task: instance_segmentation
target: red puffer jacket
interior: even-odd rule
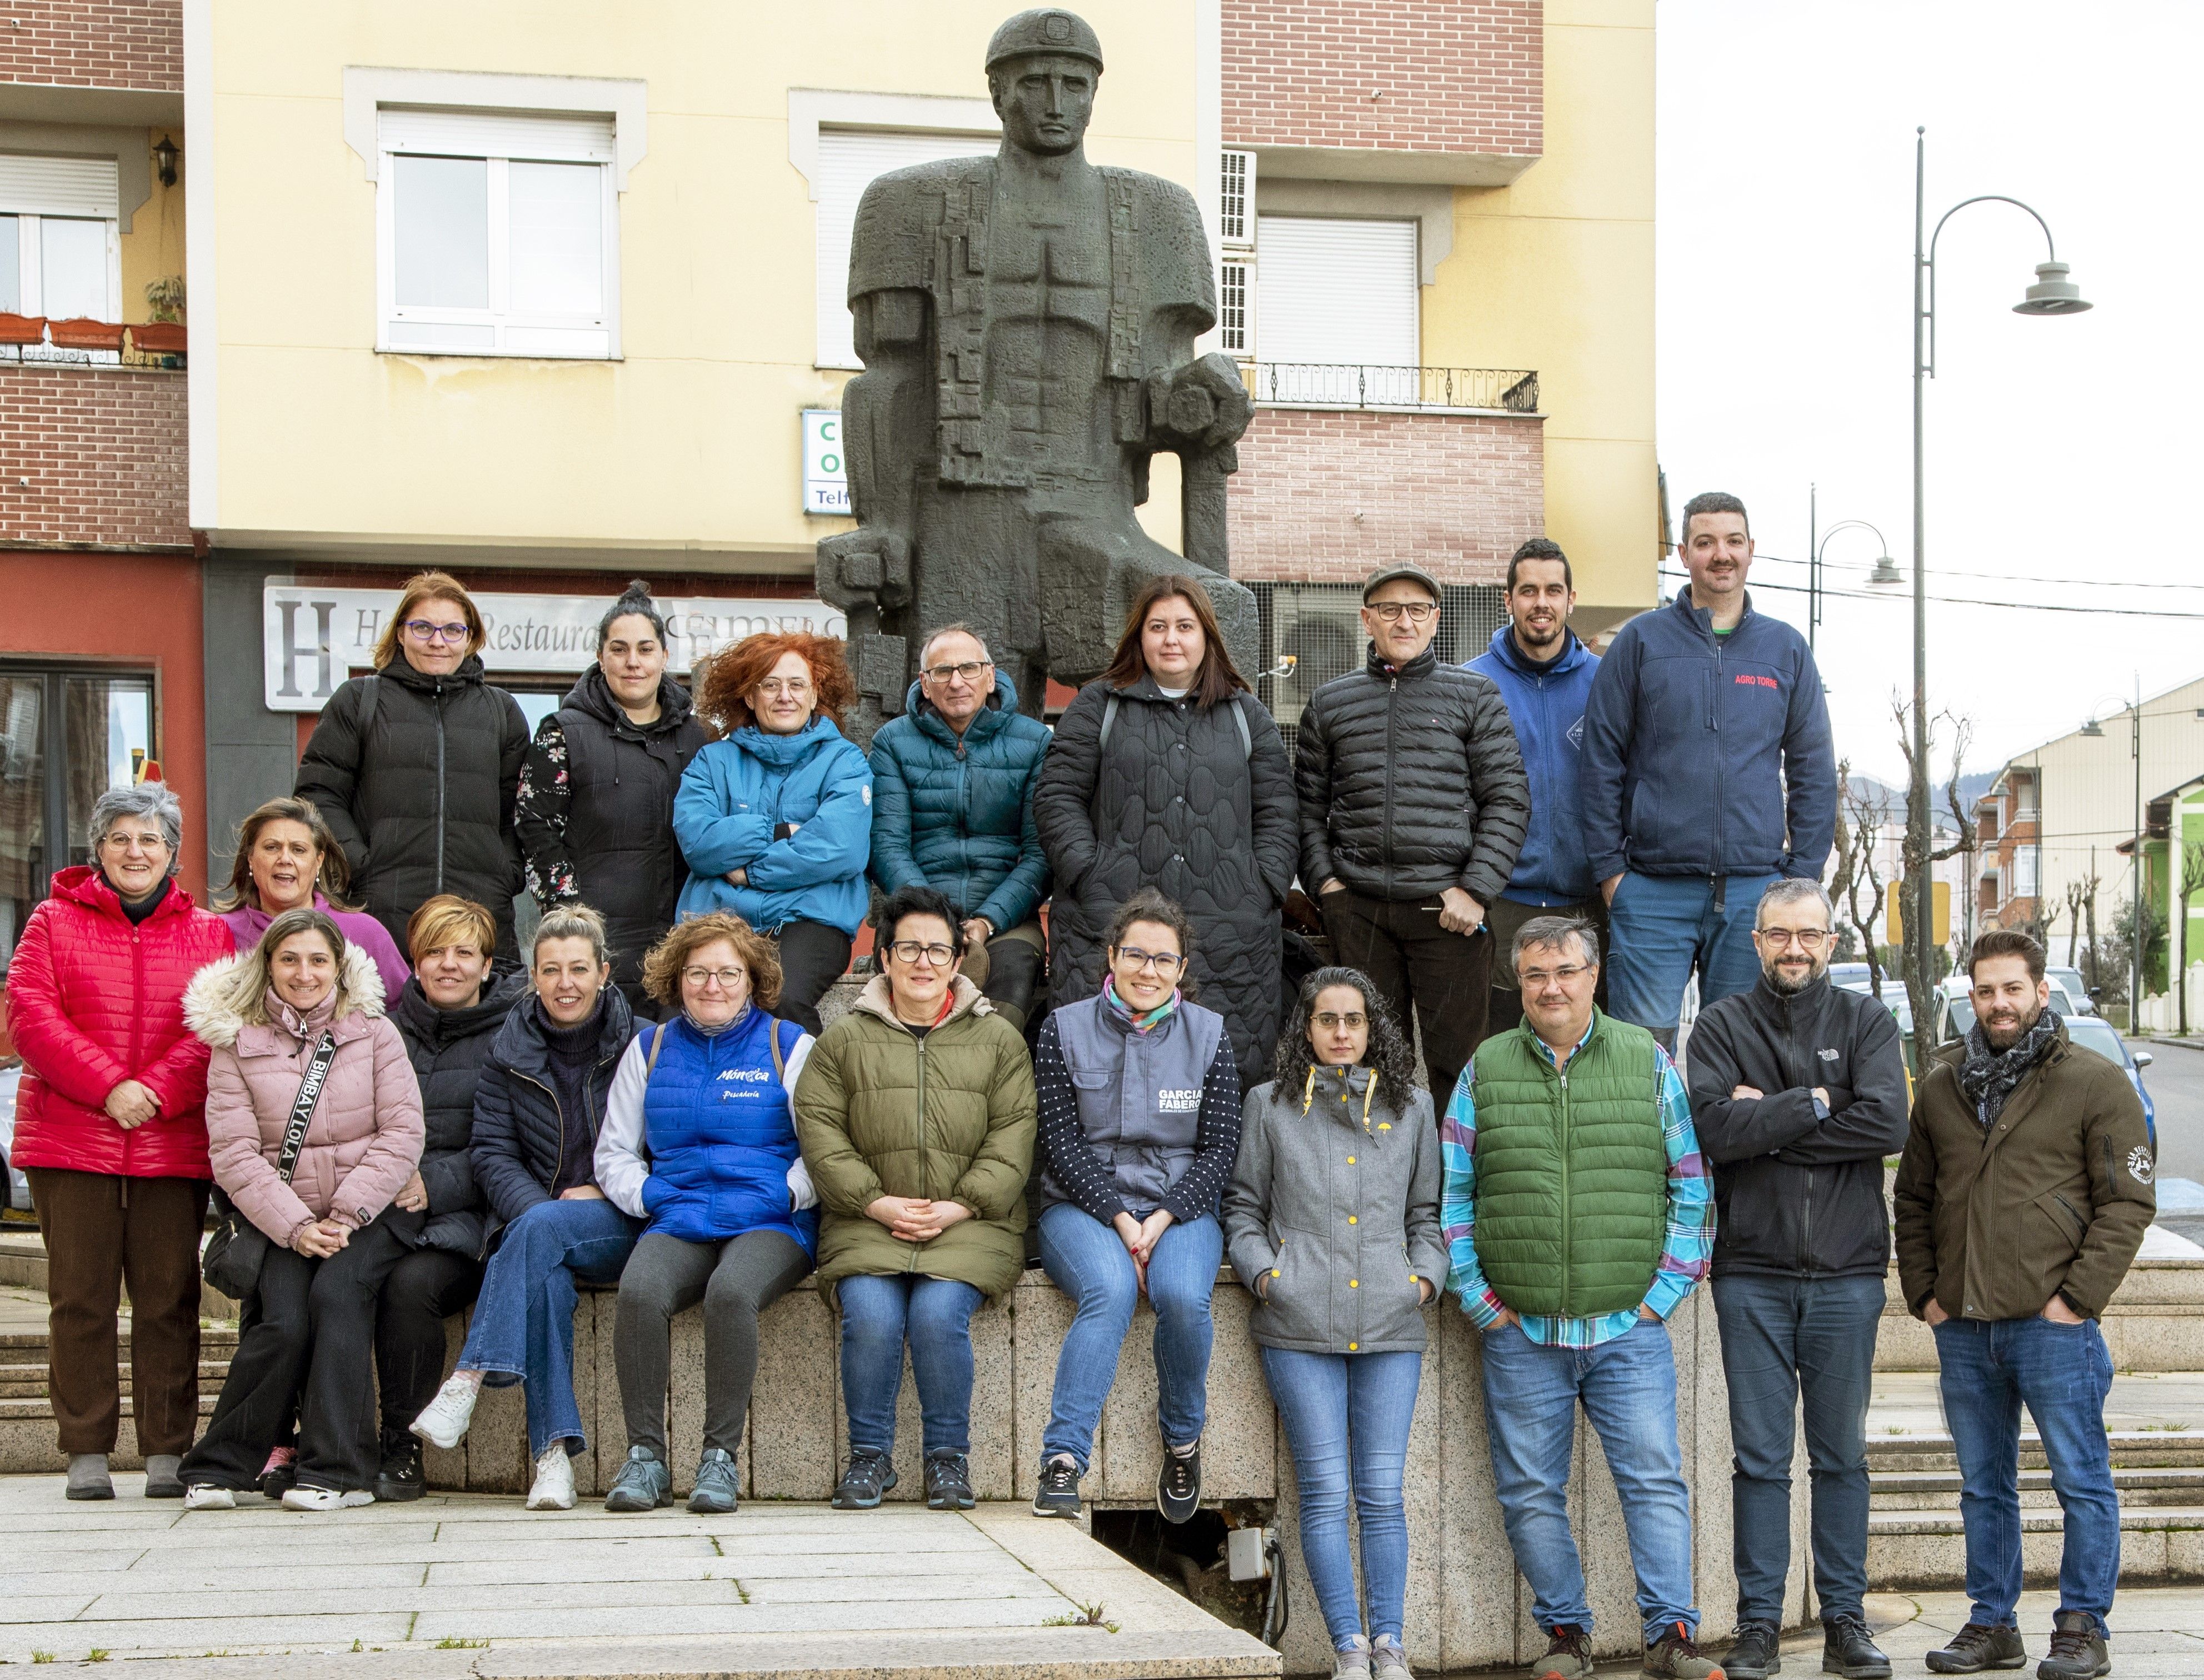
[[[231,932],[172,882],[166,897],[139,926],[133,926],[116,894],[96,868],[79,866],[55,876],[52,896],[34,908],[12,956],[7,975],[9,1032],[26,1067],[19,1093],[14,1164],[133,1176],[210,1177],[204,1115],[208,1049],[185,1025],[181,1007],[185,987],[201,967],[233,953]],[[160,1107],[155,1119],[126,1131],[102,1107],[113,1087],[133,1078],[154,1092]]]

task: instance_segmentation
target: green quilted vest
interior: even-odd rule
[[[1642,1303],[1662,1254],[1667,1214],[1667,1162],[1656,1073],[1656,1041],[1646,1030],[1596,1013],[1591,1037],[1559,1074],[1526,1024],[1487,1041],[1474,1053],[1475,1251],[1486,1278],[1502,1301],[1520,1314],[1566,1317],[1598,1316],[1629,1309]]]

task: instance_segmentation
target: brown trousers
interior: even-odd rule
[[[210,1192],[207,1181],[178,1177],[133,1177],[33,1167],[26,1168],[48,1256],[50,1391],[63,1454],[110,1453],[116,1446],[120,1421],[117,1317],[121,1287],[127,1283],[130,1303],[132,1386],[138,1446],[141,1453],[181,1455],[191,1446],[198,1423],[201,1233]]]

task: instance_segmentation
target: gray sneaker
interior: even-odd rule
[[[1413,1680],[1403,1647],[1398,1639],[1386,1635],[1373,1640],[1371,1649],[1372,1680]]]
[[[1333,1655],[1332,1680],[1371,1680],[1372,1650],[1370,1641],[1358,1634],[1348,1647],[1336,1649]]]
[[[700,1514],[731,1514],[738,1506],[738,1485],[734,1459],[726,1451],[718,1448],[705,1448],[697,1470],[694,1488],[687,1504],[690,1512]]]
[[[605,1510],[618,1512],[642,1512],[668,1505],[672,1499],[669,1470],[644,1446],[632,1446],[606,1498]]]

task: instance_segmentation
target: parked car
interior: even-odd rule
[[[2100,1015],[2069,1014],[2062,1001],[2065,989],[2053,981],[2052,1003],[2065,1020],[2071,1043],[2106,1058],[2125,1072],[2142,1103],[2154,1151],[2155,1147],[2155,1106],[2142,1077],[2142,1070],[2154,1063],[2151,1051],[2133,1049],[2115,1027]],[[1964,988],[1953,991],[1947,985],[1937,1001],[1935,1043],[1940,1045],[1963,1039],[1974,1026],[1976,1016],[1970,997]]]
[[[14,1210],[27,1212],[33,1209],[27,1178],[13,1162],[17,1090],[23,1069],[20,1061],[10,1057],[0,1068],[0,1173],[4,1173],[7,1192],[7,1206]]]

